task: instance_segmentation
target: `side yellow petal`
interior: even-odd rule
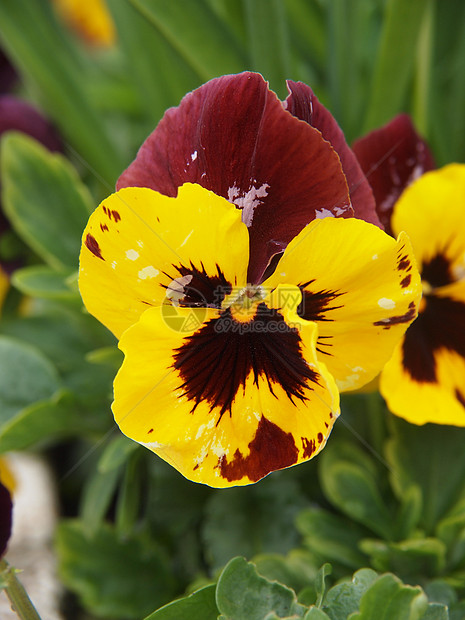
[[[148,309],[136,324],[125,332],[119,343],[126,357],[115,381],[113,410],[115,419],[123,433],[150,449],[177,469],[188,479],[215,487],[226,487],[253,483],[275,470],[294,465],[312,457],[322,449],[339,412],[338,391],[332,378],[323,364],[318,363],[315,354],[316,326],[284,311],[285,322],[300,322],[299,349],[286,350],[289,338],[280,339],[279,329],[283,334],[282,319],[275,332],[247,335],[244,331],[246,323],[231,321],[221,322],[229,311],[177,308],[178,314],[183,320],[181,329],[173,329],[167,326],[163,307]],[[304,381],[301,375],[294,375],[295,356],[312,380]],[[294,382],[296,387],[292,392],[288,386]],[[258,350],[258,360],[253,357]]]
[[[392,412],[412,423],[419,424],[431,423],[465,426],[465,279],[437,289],[431,294],[425,295],[418,318],[408,329],[402,342],[397,348],[391,360],[386,364],[381,375],[380,390]]]
[[[465,277],[465,220],[464,215],[465,193],[465,164],[451,164],[442,168],[425,173],[404,191],[395,206],[392,221],[392,229],[397,235],[401,230],[408,233],[421,272],[423,264],[439,255],[444,256],[450,265],[452,278],[456,280]]]
[[[421,284],[409,240],[404,233],[396,241],[378,228],[361,220],[324,218],[311,223],[289,244],[271,277],[263,285],[267,287],[276,287],[279,283],[292,282],[298,284],[303,292],[303,302],[298,314],[309,320],[315,321],[318,326],[317,352],[319,360],[325,363],[341,391],[357,389],[372,380],[390,357],[395,346],[417,314],[417,309],[421,295]]]
[[[200,302],[206,304],[205,295],[216,295],[215,290],[226,282],[232,286],[245,285],[248,260],[248,230],[241,220],[241,213],[228,201],[197,185],[186,184],[179,188],[177,198],[167,197],[147,188],[124,188],[104,200],[91,216],[84,232],[80,260],[79,286],[86,308],[118,337],[130,326],[135,323],[146,309],[163,303],[169,290],[175,296],[180,287],[189,283],[184,274],[199,273],[189,285],[197,287]]]

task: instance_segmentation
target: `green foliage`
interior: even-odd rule
[[[61,577],[90,617],[160,620],[274,620],[278,618],[317,620],[463,620],[465,613],[465,430],[429,424],[418,428],[390,416],[378,396],[354,395],[343,398],[343,414],[322,454],[310,463],[272,475],[253,486],[219,491],[190,483],[162,461],[117,432],[111,415],[112,381],[123,359],[112,335],[83,311],[76,284],[81,235],[90,212],[113,188],[116,179],[168,107],[178,104],[183,95],[211,77],[246,70],[261,71],[280,98],[286,97],[285,78],[305,81],[333,112],[349,142],[405,110],[429,140],[439,164],[465,158],[465,81],[457,78],[465,73],[465,6],[461,0],[365,0],[107,0],[119,35],[115,48],[104,51],[90,48],[73,36],[43,0],[1,0],[0,25],[2,44],[21,74],[19,94],[39,104],[63,135],[65,154],[51,154],[27,136],[12,133],[1,138],[2,208],[14,229],[0,238],[0,258],[19,260],[0,322],[0,453],[30,449],[44,452],[55,467],[65,511],[75,518],[61,521],[56,540]]]
[[[92,202],[86,187],[80,183],[75,170],[61,154],[53,154],[31,138],[19,133],[13,133],[3,138],[1,155],[4,209],[16,231],[31,248],[36,251],[43,260],[56,269],[77,268],[82,233],[92,208]]]

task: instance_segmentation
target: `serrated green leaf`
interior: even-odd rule
[[[85,606],[95,615],[138,620],[169,601],[174,595],[173,579],[170,572],[169,561],[164,552],[154,540],[140,535],[121,540],[111,525],[103,524],[94,535],[89,536],[84,523],[77,520],[66,520],[59,525],[57,535],[57,550],[59,561],[59,572],[65,585],[79,596]]]
[[[85,186],[80,182],[76,172],[62,155],[50,152],[36,141],[23,134],[13,132],[3,137],[1,153],[1,169],[3,188],[3,206],[13,226],[22,239],[52,267],[58,269],[77,269],[82,233],[92,207],[92,201]]]
[[[421,616],[420,620],[449,620],[449,616],[448,607],[444,605],[437,603],[430,603],[427,608],[423,615]]]
[[[185,597],[168,604],[146,617],[145,620],[217,620],[218,615],[218,611],[215,600],[216,585],[209,585]]]
[[[7,424],[24,409],[36,402],[50,398],[60,389],[61,385],[57,371],[48,359],[37,349],[18,340],[4,336],[0,336],[0,428],[4,429]]]
[[[440,540],[433,538],[419,538],[395,543],[390,543],[379,540],[365,540],[360,543],[361,549],[371,556],[371,564],[378,571],[391,571],[408,581],[417,580],[422,576],[434,577],[441,574],[445,566],[446,547]]]
[[[368,590],[378,577],[377,573],[370,569],[366,568],[358,571],[354,574],[351,582],[347,582],[335,585],[328,591],[324,600],[323,609],[331,620],[345,620],[353,612],[358,611],[361,598],[366,591]]]
[[[333,449],[329,450],[327,454],[323,453],[319,470],[321,482],[326,496],[337,508],[350,517],[385,538],[392,538],[392,517],[385,504],[378,488],[372,465],[368,468],[355,462],[353,458],[349,460],[344,454],[338,455],[337,446]]]
[[[307,609],[299,604],[294,591],[276,582],[271,582],[263,577],[259,576],[253,564],[247,562],[244,558],[238,557],[230,561],[221,574],[218,580],[216,594],[217,607],[225,620],[263,620],[267,614],[274,612],[280,617],[293,615],[301,618]]]
[[[178,0],[174,3],[170,0],[130,0],[132,4],[146,16],[192,69],[196,72],[202,81],[206,81],[214,77],[224,74],[240,72],[246,68],[246,57],[228,24],[219,19],[204,0],[196,0],[195,4],[188,0]]]
[[[330,617],[323,611],[322,610],[315,607],[312,607],[305,615],[303,619],[304,620],[328,620]]]
[[[37,265],[16,270],[12,275],[11,280],[12,284],[22,293],[33,297],[37,297],[66,300],[79,298],[79,294],[68,285],[67,280],[72,275],[73,271],[57,271],[45,265]]]
[[[426,596],[420,587],[405,586],[395,575],[387,574],[378,578],[362,597],[360,604],[360,612],[351,615],[349,620],[419,620],[427,608],[428,602]]]
[[[391,483],[400,498],[412,484],[418,485],[422,492],[423,508],[420,523],[427,533],[432,534],[438,521],[460,500],[465,491],[465,454],[463,447],[465,440],[465,429],[441,425],[427,424],[423,426],[412,425],[392,415],[390,421],[393,432],[392,439],[388,440],[386,453],[391,469]]]
[[[366,558],[359,550],[358,545],[366,533],[354,523],[321,509],[313,508],[301,512],[296,520],[297,527],[303,536],[305,545],[312,551],[334,564],[338,564],[351,569],[355,569],[366,564]]]

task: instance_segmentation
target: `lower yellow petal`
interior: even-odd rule
[[[409,242],[405,234],[401,234],[397,242],[378,228],[361,220],[324,218],[311,223],[289,244],[274,273],[263,285],[272,288],[287,281],[298,283],[303,292],[303,303],[298,313],[305,318],[316,322],[318,326],[317,352],[319,360],[325,363],[341,391],[358,389],[376,376],[390,357],[396,344],[416,315],[421,292],[421,283]]]
[[[123,433],[153,451],[191,480],[218,487],[249,484],[257,481],[271,472],[309,459],[322,449],[339,412],[338,392],[334,382],[324,365],[317,362],[315,353],[316,325],[300,320],[301,330],[297,333],[284,330],[283,323],[291,322],[290,316],[270,310],[280,328],[266,334],[253,333],[253,324],[232,320],[228,310],[220,312],[213,309],[177,309],[182,328],[167,325],[163,307],[148,309],[136,324],[123,334],[120,344],[126,358],[115,380],[114,416]]]

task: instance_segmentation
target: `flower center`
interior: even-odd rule
[[[233,291],[223,302],[222,307],[225,310],[229,308],[232,316],[237,322],[249,322],[256,316],[258,304],[262,302],[266,295],[265,289],[260,285],[254,285],[248,284],[244,287]]]

